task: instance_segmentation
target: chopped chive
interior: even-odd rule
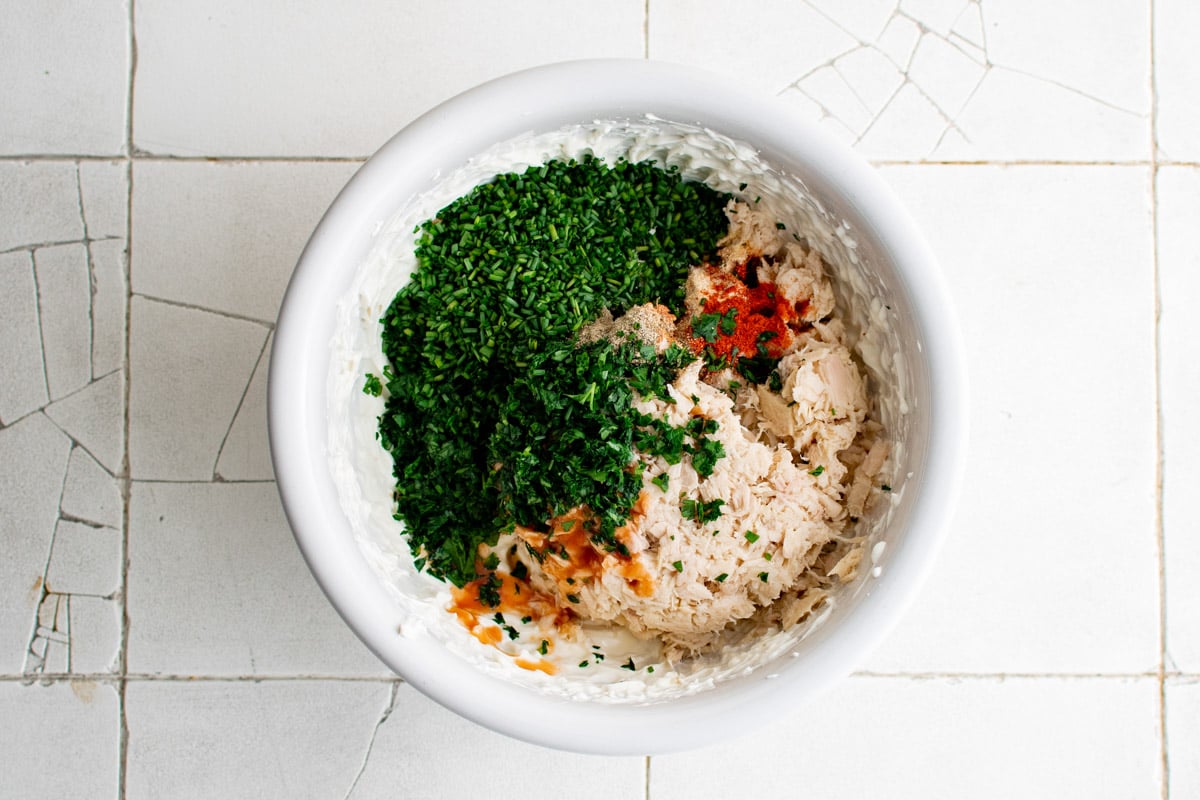
[[[728,577],[728,573],[722,573],[715,577],[716,582],[723,583]]]
[[[753,543],[757,541],[760,537],[757,533],[751,530],[745,533],[745,538],[748,542]]]

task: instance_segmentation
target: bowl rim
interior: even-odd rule
[[[765,720],[764,708],[795,708],[848,675],[893,629],[927,578],[945,538],[961,486],[967,439],[967,382],[962,340],[950,295],[931,248],[892,190],[860,156],[812,122],[779,102],[708,71],[665,62],[633,59],[592,59],[543,65],[496,78],[447,100],[408,124],[364,163],[333,202],[310,237],[287,288],[276,325],[268,383],[268,430],[278,490],[295,539],[316,580],[346,623],[383,662],[428,697],[486,727],[535,744],[577,752],[611,755],[647,755],[690,749],[753,730]],[[561,111],[623,105],[682,122],[727,120],[710,126],[726,135],[734,119],[772,119],[771,130],[781,145],[796,151],[854,200],[856,211],[873,223],[875,237],[885,244],[908,288],[930,377],[931,421],[924,469],[938,479],[923,481],[902,544],[856,609],[825,634],[824,641],[787,665],[787,681],[758,674],[668,702],[636,705],[572,701],[545,695],[482,673],[419,632],[397,635],[406,622],[367,564],[344,517],[327,465],[326,381],[330,359],[311,356],[328,349],[333,317],[329,294],[349,280],[327,264],[359,264],[362,242],[372,240],[400,185],[429,183],[437,176],[428,163],[409,154],[454,150],[445,131],[464,131],[486,113],[508,115],[496,125],[514,130],[529,129],[550,98]],[[692,109],[694,120],[658,113],[663,106]],[[327,308],[329,320],[312,311]]]

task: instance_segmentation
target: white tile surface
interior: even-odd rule
[[[0,186],[5,188],[0,194],[0,253],[15,248],[82,240],[84,232],[80,211],[78,182],[75,164],[55,161],[0,161]]]
[[[77,674],[94,674],[116,672],[119,665],[121,641],[121,601],[117,598],[104,598],[80,595],[70,597],[68,607],[71,637],[70,656],[70,672]]]
[[[260,683],[240,682],[204,682],[194,683],[134,682],[126,690],[129,743],[126,797],[133,800],[281,797],[318,800],[346,796],[365,755],[373,728],[388,700],[388,685],[377,683],[288,681]]]
[[[1200,138],[1195,134],[1200,128],[1200,98],[1195,90],[1200,83],[1200,62],[1195,53],[1195,31],[1200,28],[1200,6],[1189,0],[1154,0],[1155,86],[1159,100],[1157,108],[1157,139],[1160,159],[1172,161],[1200,162]]]
[[[29,252],[19,251],[0,255],[0,357],[4,365],[5,379],[0,384],[0,423],[10,423],[45,404],[49,400],[41,339],[37,290],[32,257]]]
[[[124,444],[124,374],[116,371],[97,380],[80,390],[46,407],[47,416],[84,448],[112,475],[121,472]]]
[[[131,309],[130,468],[134,478],[169,480],[211,480],[219,451],[269,334],[266,326],[197,309],[159,302],[134,296]]]
[[[118,481],[108,472],[83,448],[77,446],[72,449],[62,495],[61,512],[65,517],[90,524],[118,529],[122,526],[122,501]]]
[[[601,55],[635,57],[642,56],[643,0],[583,0],[566,13],[552,0],[512,4],[480,4],[459,0],[415,7],[374,0],[350,14],[337,2],[313,2],[299,15],[286,2],[244,4],[233,0],[197,5],[147,0],[137,3],[138,76],[135,89],[134,142],[148,152],[187,155],[363,156],[371,154],[402,126],[447,97],[497,75],[547,62]],[[311,58],[315,53],[338,53],[337,58]]]
[[[983,4],[976,2],[755,3],[731,16],[719,0],[657,0],[650,5],[649,50],[651,57],[722,69],[783,97],[807,112],[815,108],[829,129],[871,158],[883,160],[1105,160],[1148,159],[1150,146],[1150,110],[1148,36],[1130,36],[1130,31],[1149,32],[1148,4],[1132,0],[1106,4],[1104,14],[1080,14],[1077,5],[1063,0]],[[746,57],[746,42],[757,40],[766,29],[788,45],[772,49],[769,59]]]
[[[359,166],[351,163],[198,163],[152,162],[136,165],[133,176],[137,186],[134,205],[132,290],[141,294],[273,322],[286,285],[311,232],[336,194]],[[188,225],[175,224],[180,219],[193,220]]]
[[[0,674],[17,674],[22,672],[41,597],[71,443],[43,414],[34,414],[0,431],[0,497],[4,498],[3,513],[0,517],[0,538],[4,543],[4,557],[0,559]]]
[[[1162,168],[1158,180],[1159,273],[1161,301],[1160,377],[1163,448],[1163,515],[1167,604],[1167,652],[1169,666],[1200,675],[1200,597],[1195,588],[1200,578],[1200,546],[1194,508],[1195,487],[1200,476],[1195,456],[1200,449],[1200,424],[1195,415],[1196,400],[1200,395],[1200,364],[1196,357],[1200,326],[1196,313],[1200,298],[1200,257],[1194,245],[1196,224],[1200,216],[1200,168]]]
[[[130,508],[128,605],[129,623],[128,665],[131,672],[176,675],[389,675],[389,671],[354,637],[312,579],[291,536],[273,483],[219,484],[134,483]]]
[[[1130,167],[945,167],[892,167],[883,171],[928,234],[949,280],[962,321],[970,364],[971,436],[964,493],[949,541],[930,586],[869,668],[883,671],[1052,672],[1152,672],[1158,660],[1158,605],[1155,514],[1154,306],[1148,170]],[[1119,568],[1120,580],[1102,578]]]
[[[87,248],[82,244],[70,244],[40,249],[34,252],[35,271],[38,288],[38,302],[46,373],[51,399],[58,400],[84,387],[92,379],[91,354],[92,350],[90,316],[91,292]]]
[[[639,757],[623,758],[596,757],[559,753],[509,739],[468,722],[431,701],[406,684],[396,685],[386,716],[378,726],[362,770],[346,800],[384,800],[395,796],[397,785],[405,786],[405,797],[418,800],[469,796],[480,791],[482,777],[488,794],[498,797],[556,800],[566,795],[580,800],[643,797],[645,785],[645,760]],[[512,768],[514,764],[538,764],[534,781],[526,771]]]
[[[101,597],[111,596],[120,588],[121,566],[121,535],[119,530],[60,519],[57,525],[46,577],[46,586],[49,591],[67,594],[83,594]]]
[[[117,691],[111,684],[78,680],[57,682],[49,686],[0,682],[0,708],[4,709],[5,724],[0,725],[0,752],[4,753],[4,769],[0,769],[0,796],[8,798],[72,798],[110,800],[118,793],[118,742],[120,734]]]
[[[126,163],[121,161],[98,161],[90,160],[78,162],[78,176],[81,198],[80,203],[81,213],[89,239],[100,240],[112,237],[124,239],[127,229],[128,207],[128,168]]]
[[[0,29],[0,73],[6,77],[0,84],[0,106],[6,110],[0,118],[0,154],[64,153],[73,154],[117,154],[123,150],[129,65],[128,4],[109,0],[88,4],[31,3],[14,5],[6,9],[5,23]]]
[[[1169,796],[1173,798],[1188,798],[1200,796],[1200,679],[1194,677],[1186,680],[1173,680],[1166,685],[1166,736],[1168,744]]]
[[[975,800],[1020,798],[1150,798],[1159,796],[1158,687],[1153,679],[1032,680],[852,678],[819,702],[792,714],[774,726],[729,746],[651,759],[649,796],[657,800],[751,797],[888,798],[970,797]]]
[[[215,474],[221,480],[274,480],[267,429],[267,383],[273,334],[268,339],[239,408],[219,453]]]

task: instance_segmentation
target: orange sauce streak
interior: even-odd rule
[[[447,609],[481,643],[499,648],[505,639],[505,631],[499,626],[490,624],[491,617],[498,613],[551,621],[555,628],[569,635],[576,617],[567,598],[577,593],[582,585],[609,571],[621,576],[640,597],[653,595],[655,580],[641,560],[615,551],[609,552],[597,547],[592,543],[588,524],[593,517],[586,507],[579,507],[551,521],[549,534],[518,526],[516,533],[542,556],[541,569],[554,580],[558,597],[535,590],[529,582],[504,572],[486,572],[479,563],[480,577],[460,587],[450,587],[452,601]],[[616,531],[617,540],[628,546],[632,539],[631,532],[638,519],[646,512],[644,492],[635,504],[628,524]],[[518,655],[514,661],[520,668],[552,675],[558,671],[556,665],[544,659],[531,660]],[[495,589],[500,602],[494,607],[485,604],[480,598],[480,590],[494,575],[500,585]],[[545,639],[547,653],[553,646],[553,639]]]
[[[520,668],[532,671],[540,671],[548,675],[553,675],[557,673],[557,669],[556,665],[543,659],[535,661],[531,661],[521,657],[516,657],[515,664]]]

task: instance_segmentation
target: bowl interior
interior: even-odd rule
[[[281,496],[300,547],[324,590],[348,623],[385,663],[430,697],[492,729],[544,745],[577,751],[613,754],[660,753],[713,742],[715,733],[745,731],[845,676],[891,629],[931,566],[956,496],[965,443],[964,372],[956,323],[932,255],[905,212],[875,173],[852,153],[770,99],[753,97],[715,77],[688,69],[642,61],[592,61],[556,65],[520,73],[484,85],[439,106],[402,131],[365,164],[326,213],[299,262],[282,307],[272,357],[269,396],[271,445]],[[806,636],[746,675],[670,701],[637,705],[564,701],[482,672],[447,650],[436,637],[415,629],[365,558],[342,508],[327,460],[326,386],[336,306],[398,209],[478,153],[515,136],[603,119],[643,119],[645,114],[711,129],[757,149],[764,161],[798,179],[832,218],[843,222],[854,244],[852,268],[887,310],[891,324],[877,345],[891,373],[878,378],[899,382],[895,419],[885,421],[900,442],[893,471],[899,484],[873,561]]]

